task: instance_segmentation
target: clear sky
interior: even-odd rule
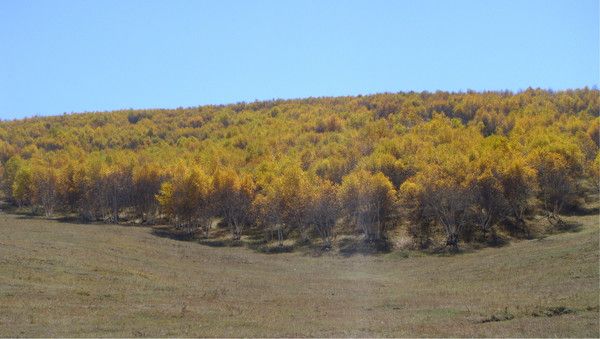
[[[0,118],[6,119],[18,117],[128,108],[170,108],[266,99],[348,95],[416,90],[517,90],[532,87],[559,89],[597,86],[599,82],[599,0],[532,1],[522,0],[427,1],[401,0],[237,1],[164,1],[102,0],[53,1],[1,0],[0,5]]]

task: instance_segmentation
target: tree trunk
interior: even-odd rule
[[[278,239],[279,243],[279,247],[283,247],[283,232],[281,227],[280,226],[277,230]]]
[[[458,244],[459,240],[458,234],[454,233],[448,234],[446,246],[450,246],[452,252],[458,252],[459,248]]]

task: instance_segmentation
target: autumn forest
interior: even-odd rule
[[[542,218],[555,230],[566,227],[563,215],[580,209],[589,193],[598,191],[600,178],[600,91],[588,88],[565,91],[530,89],[519,92],[420,92],[266,101],[172,109],[126,110],[31,118],[0,122],[1,187],[7,204],[37,216],[72,216],[86,222],[164,224],[199,238],[209,238],[214,229],[227,230],[234,241],[253,233],[277,247],[290,240],[316,243],[326,250],[332,247],[340,234],[353,235],[381,249],[391,234],[407,234],[416,250],[436,248],[458,252],[464,244],[478,243],[486,246],[511,237],[527,237],[534,232],[532,218]]]

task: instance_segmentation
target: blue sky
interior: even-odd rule
[[[0,118],[6,119],[37,115],[130,108],[169,108],[277,98],[348,95],[416,90],[517,90],[532,87],[559,89],[597,86],[599,82],[599,0],[539,1],[442,1],[365,0],[275,1],[149,1],[101,0],[53,1],[2,0],[0,6]]]

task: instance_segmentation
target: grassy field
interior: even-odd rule
[[[410,252],[344,257],[333,254],[316,258],[302,253],[264,254],[244,248],[218,248],[156,236],[146,227],[66,223],[0,213],[0,336],[573,336],[599,337],[599,216],[592,215],[569,218],[582,224],[578,231],[552,235],[542,239],[515,241],[501,248],[489,248],[453,256],[424,255]]]

